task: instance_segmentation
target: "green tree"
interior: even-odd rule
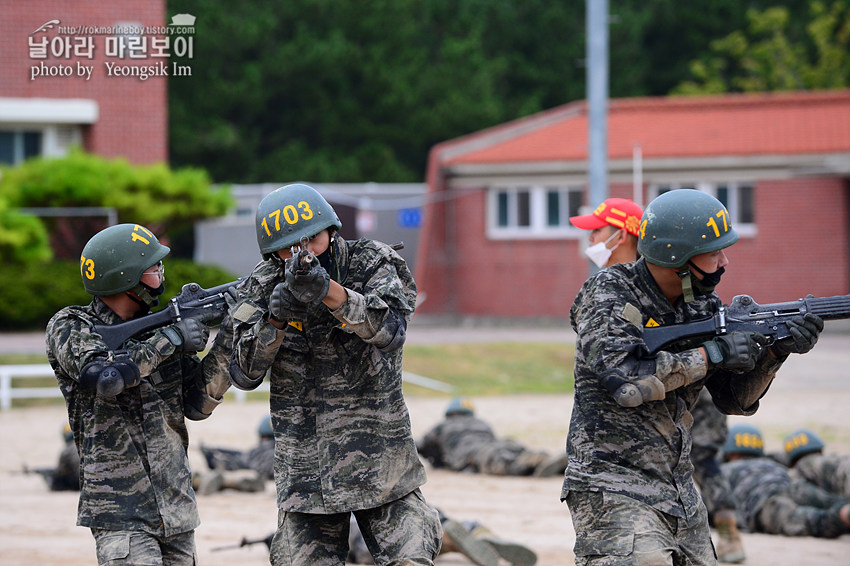
[[[682,81],[672,92],[676,94],[712,94],[724,92],[753,92],[850,87],[850,9],[846,0],[838,0],[829,5],[816,1],[812,2],[804,34],[797,36],[790,24],[791,18],[788,8],[774,7],[762,11],[750,10],[747,15],[749,22],[747,29],[735,31],[711,43],[711,55],[694,61],[691,66],[693,80]]]
[[[20,214],[14,209],[10,207],[8,201],[0,195],[0,262],[8,268],[9,264],[17,265],[41,262],[49,260],[52,254],[48,241],[47,232],[37,218]]]
[[[139,166],[131,164],[123,159],[107,159],[78,150],[73,150],[64,158],[39,158],[28,160],[17,166],[4,169],[0,178],[0,197],[13,207],[107,207],[115,209],[119,222],[142,223],[159,234],[171,234],[192,226],[196,220],[222,215],[233,203],[228,188],[212,190],[208,176],[203,170],[192,168],[173,170],[163,164]],[[57,218],[53,227],[53,249],[68,249],[67,257],[74,257],[93,233],[104,226],[86,227],[69,218]],[[31,223],[26,227],[18,220],[18,228],[9,227],[19,240],[27,233],[34,233]],[[4,215],[4,227],[7,217],[14,220],[14,216]]]

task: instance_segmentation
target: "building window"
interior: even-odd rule
[[[0,130],[0,163],[11,165],[15,165],[29,158],[37,156],[42,154],[42,132],[38,131],[4,131]]]
[[[548,238],[560,236],[576,237],[579,232],[569,222],[569,217],[578,214],[583,198],[583,187],[545,186],[521,187],[500,187],[491,189],[488,193],[488,236],[495,239],[511,237],[530,238]]]
[[[671,190],[682,189],[695,189],[708,193],[715,197],[727,208],[732,224],[739,235],[752,237],[756,235],[754,196],[754,189],[751,183],[728,182],[724,183],[677,183],[652,186],[649,193],[652,198]]]

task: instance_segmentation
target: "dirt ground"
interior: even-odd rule
[[[43,408],[16,409],[0,412],[0,564],[7,566],[28,566],[35,564],[72,566],[94,564],[94,542],[88,530],[75,525],[77,493],[50,493],[40,476],[18,474],[24,465],[52,468],[61,448],[61,429],[66,417],[63,406]],[[522,478],[452,473],[428,468],[428,483],[422,488],[426,498],[452,518],[479,520],[502,537],[522,542],[537,552],[540,566],[573,565],[574,534],[566,505],[559,502],[561,478]],[[779,450],[782,437],[796,427],[810,427],[823,435],[830,451],[850,454],[850,378],[850,338],[845,334],[825,334],[813,352],[790,359],[764,400],[761,410],[747,421],[764,431],[768,451]],[[195,535],[202,566],[269,564],[265,545],[218,551],[219,546],[238,544],[243,537],[262,539],[273,530],[276,520],[274,485],[269,481],[263,494],[227,491],[198,498],[202,523]],[[552,452],[563,450],[572,403],[571,395],[485,397],[473,399],[481,416],[492,423],[499,434]],[[847,566],[850,562],[850,533],[834,540],[744,534],[748,565]],[[229,398],[208,421],[190,423],[191,461],[199,470],[205,467],[197,446],[203,444],[245,449],[255,444],[257,424],[268,409],[265,402],[239,403]],[[417,439],[439,420],[449,397],[407,397],[414,433]],[[411,332],[411,339],[424,343],[457,338],[449,332]],[[449,554],[439,557],[438,564],[470,564],[461,555]],[[517,339],[516,332],[500,331],[490,339]],[[456,336],[474,334],[480,338],[481,332],[467,329]],[[570,339],[556,331],[547,336]]]

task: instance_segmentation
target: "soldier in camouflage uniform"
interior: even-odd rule
[[[633,564],[638,557],[652,564],[716,565],[705,506],[696,490],[690,457],[692,410],[702,387],[708,387],[717,406],[723,413],[749,415],[757,410],[759,401],[789,353],[804,353],[813,347],[824,323],[816,316],[797,317],[792,324],[794,335],[767,348],[765,338],[757,333],[734,332],[700,343],[679,344],[651,355],[643,340],[643,327],[685,322],[714,314],[722,302],[713,291],[728,261],[723,250],[738,241],[725,208],[716,198],[695,190],[682,189],[664,193],[649,204],[641,220],[638,248],[642,259],[604,269],[587,279],[571,308],[571,325],[576,332],[575,397],[567,443],[568,462],[561,497],[569,506],[577,537],[574,549],[578,566]]]
[[[257,210],[257,238],[264,260],[238,288],[243,298],[232,308],[233,354],[230,370],[231,381],[238,389],[253,390],[268,374],[270,382],[270,405],[275,437],[275,474],[279,512],[277,529],[269,551],[272,564],[344,564],[348,548],[349,516],[353,512],[376,563],[432,564],[440,549],[441,531],[436,511],[426,503],[419,489],[425,480],[425,470],[417,455],[407,409],[402,393],[402,350],[407,324],[414,312],[417,288],[405,262],[390,246],[370,240],[345,241],[337,232],[342,224],[326,200],[311,186],[296,184],[277,189],[263,199]],[[306,271],[296,273],[289,258],[292,246],[307,247],[314,256],[305,257]]]
[[[827,538],[834,538],[850,532],[850,501],[842,497],[829,493],[802,478],[792,478],[787,468],[773,459],[764,456],[762,435],[757,428],[747,425],[737,425],[730,429],[728,438],[723,448],[722,472],[728,479],[738,502],[739,523],[748,531],[791,536],[809,536]]]
[[[445,419],[430,430],[417,444],[418,453],[436,468],[446,468],[457,471],[498,475],[537,476],[563,475],[566,464],[566,457],[562,455],[553,456],[544,451],[531,450],[512,439],[498,439],[489,424],[474,416],[474,406],[467,399],[455,398],[449,404],[445,412]]]
[[[270,415],[262,419],[258,428],[259,441],[257,445],[246,451],[215,447],[201,446],[200,449],[211,471],[195,472],[193,476],[193,484],[197,493],[204,495],[225,489],[231,489],[248,492],[264,491],[265,481],[273,479],[274,451],[274,436]]]
[[[70,426],[81,458],[80,473],[81,489],[77,524],[92,528],[99,564],[128,563],[158,563],[195,565],[194,531],[199,521],[187,454],[188,436],[184,418],[205,419],[219,401],[209,395],[196,352],[204,350],[210,329],[190,318],[125,343],[119,351],[111,352],[93,326],[115,324],[146,314],[163,290],[164,272],[161,261],[170,251],[148,230],[140,225],[122,224],[105,229],[90,239],[82,253],[80,267],[85,290],[94,296],[90,305],[65,307],[52,317],[46,329],[47,353],[67,405]]]
[[[714,525],[718,533],[718,541],[716,547],[718,560],[725,563],[740,563],[746,559],[742,539],[738,531],[736,513],[737,506],[728,481],[722,473],[719,466],[719,452],[725,441],[728,433],[727,416],[721,413],[714,404],[708,389],[704,388],[700,392],[696,403],[691,412],[693,416],[691,460],[694,466],[693,476],[707,510],[710,523]]]
[[[783,442],[786,460],[794,475],[798,475],[828,492],[850,499],[850,455],[828,454],[823,454],[824,443],[813,431],[806,429],[800,429],[788,435]]]
[[[70,425],[67,422],[63,428],[63,437],[65,444],[61,452],[55,469],[54,469],[49,483],[51,491],[80,491],[80,459],[79,454]]]

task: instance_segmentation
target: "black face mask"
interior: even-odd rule
[[[707,295],[713,292],[715,288],[720,281],[722,276],[725,271],[725,267],[721,267],[714,272],[708,273],[702,270],[690,261],[689,260],[688,265],[702,275],[702,280],[700,280],[695,277],[692,278],[692,284],[696,294],[703,295]]]
[[[136,318],[148,314],[152,308],[158,305],[159,301],[158,297],[164,293],[164,282],[161,282],[159,286],[154,288],[140,281],[138,286],[133,290],[139,297],[128,294],[129,297],[140,306],[140,310],[135,315]]]

